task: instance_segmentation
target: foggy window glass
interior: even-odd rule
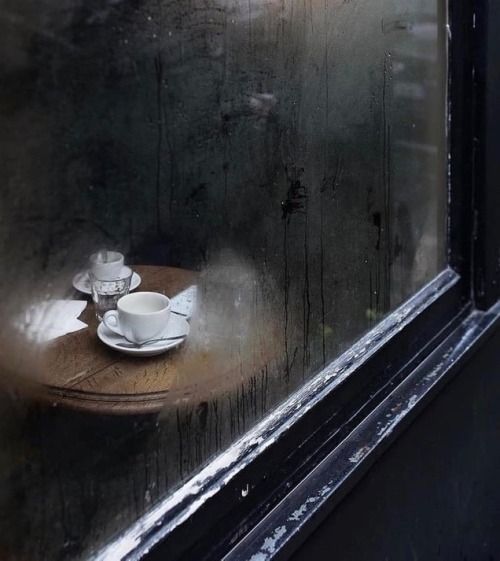
[[[86,559],[198,471],[445,267],[446,183],[446,13],[438,0],[0,0],[0,164],[2,183],[0,214],[1,255],[0,403],[0,557],[4,559]],[[125,308],[102,323],[96,316],[95,298],[101,316],[128,292],[157,294],[120,300]]]

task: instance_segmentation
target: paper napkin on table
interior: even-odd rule
[[[18,320],[16,324],[29,338],[38,342],[46,342],[56,338],[85,328],[88,325],[77,319],[87,305],[87,302],[83,300],[49,300],[36,305],[30,306]]]
[[[186,317],[186,319],[190,319],[192,316],[195,310],[197,298],[197,285],[192,285],[186,289],[175,296],[171,298],[171,308],[173,312],[177,313]]]

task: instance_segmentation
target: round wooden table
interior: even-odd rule
[[[241,368],[241,358],[229,348],[221,361],[218,349],[209,350],[198,347],[194,348],[189,339],[179,348],[161,355],[149,358],[128,356],[106,347],[96,336],[97,321],[91,301],[79,318],[89,325],[86,329],[60,337],[48,345],[43,357],[42,396],[53,404],[100,414],[136,414],[155,413],[166,407],[212,398],[239,385],[255,372],[255,360],[249,369]],[[137,266],[133,268],[142,276],[141,290],[162,292],[172,297],[196,282],[196,273],[178,268],[149,266]]]

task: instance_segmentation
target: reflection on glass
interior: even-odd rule
[[[148,1],[79,2],[4,0],[0,3],[2,47],[0,137],[4,191],[0,217],[2,251],[0,355],[2,378],[2,508],[17,518],[0,521],[0,551],[4,559],[84,559],[193,474],[441,270],[445,263],[445,16],[436,0],[331,1]],[[124,353],[111,346],[95,316],[89,277],[89,257],[105,248],[122,253],[132,272],[130,290],[164,293],[173,302],[167,326],[155,352]]]

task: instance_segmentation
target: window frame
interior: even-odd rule
[[[285,559],[318,524],[434,395],[451,379],[465,359],[499,326],[500,308],[493,303],[499,298],[498,258],[499,245],[494,233],[500,217],[499,193],[494,187],[495,168],[494,147],[500,141],[487,124],[489,119],[500,120],[492,92],[500,80],[492,70],[500,64],[500,53],[490,53],[488,35],[494,33],[494,25],[489,25],[491,12],[500,23],[500,8],[488,8],[486,0],[448,0],[448,190],[448,268],[345,352],[198,474],[158,504],[96,555],[96,559],[154,559],[246,559],[259,552],[263,540],[285,521],[291,509],[303,503],[334,474],[338,479],[323,501],[318,499],[303,520],[299,518],[284,537],[275,536],[273,546],[262,559]],[[389,435],[372,432],[386,405],[415,387],[440,365],[440,370],[427,388],[422,387],[418,398],[392,426]],[[372,441],[358,462],[349,461],[364,433],[371,430]]]

